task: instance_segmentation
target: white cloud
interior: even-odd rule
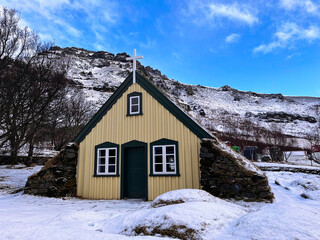
[[[320,38],[320,31],[318,27],[314,26],[310,26],[309,29],[305,29],[302,33],[302,37],[306,39],[312,40]]]
[[[105,50],[104,49],[103,45],[98,43],[97,42],[94,46],[96,50],[101,51]]]
[[[159,18],[157,18],[155,22],[155,28],[157,29],[158,33],[162,34],[163,36],[165,33],[165,32],[163,28],[163,24],[161,19]]]
[[[54,41],[54,38],[49,34],[45,34],[39,33],[39,38],[40,36],[41,41],[47,41],[45,42],[50,41],[48,42]]]
[[[220,17],[224,17],[233,20],[245,23],[251,25],[258,22],[258,18],[251,13],[247,8],[236,3],[230,5],[222,4],[215,4],[213,3],[208,5],[209,9],[209,18]]]
[[[263,44],[259,46],[254,48],[253,51],[255,53],[261,52],[265,54],[271,52],[276,49],[279,48],[289,48],[293,46],[296,41],[303,40],[311,42],[312,41],[318,39],[320,39],[320,29],[316,26],[312,25],[307,28],[304,28],[299,26],[295,23],[291,22],[287,22],[283,24],[282,24],[278,30],[274,35],[275,35],[275,40],[271,42],[268,44]]]
[[[98,51],[105,51],[109,49],[110,49],[110,45],[109,44],[104,42],[105,43],[100,43],[96,42],[94,45],[94,49]]]
[[[24,28],[25,27],[29,27],[30,25],[25,19],[21,18],[20,19],[19,23],[18,23],[20,27]]]
[[[82,34],[78,28],[77,23],[73,21],[74,19],[70,12],[77,11],[80,13],[84,13],[84,19],[88,22],[95,33],[99,37],[104,32],[106,32],[105,27],[108,24],[115,24],[119,17],[117,9],[117,4],[108,0],[109,1],[101,0],[80,0],[76,1],[68,0],[36,0],[32,1],[28,0],[0,0],[0,4],[12,8],[14,8],[25,13],[34,13],[39,15],[51,23],[57,24],[64,29],[67,33],[73,37],[80,37]],[[51,34],[49,29],[55,28],[53,26],[47,27],[37,20],[28,19],[28,23],[29,27],[36,26],[37,30],[42,29],[41,35]],[[47,31],[43,31],[43,29],[47,29]]]
[[[79,37],[81,35],[81,31],[80,31],[69,24],[61,19],[57,19],[53,21],[55,22],[55,23],[65,28],[65,29],[68,33],[74,37]]]
[[[181,58],[180,54],[176,52],[172,52],[172,54],[174,58],[176,61],[180,61],[181,59]]]
[[[288,10],[295,10],[297,9],[302,10],[308,13],[319,14],[319,5],[310,0],[280,0],[280,6],[285,9]]]
[[[232,33],[234,34],[231,34],[225,38],[225,42],[229,43],[233,43],[238,41],[240,38],[240,34]]]
[[[303,2],[300,0],[280,0],[280,6],[288,10],[291,10],[296,8],[298,4]]]
[[[279,42],[275,42],[277,41],[273,42],[272,42],[268,44],[263,44],[259,46],[254,48],[253,51],[255,53],[261,52],[265,54],[270,52],[277,48],[282,47],[284,46]]]
[[[57,0],[53,1],[43,0],[38,0],[34,2],[38,2],[41,7],[46,8],[50,8],[50,9],[54,8],[59,7],[64,4],[70,4],[70,1],[68,0]]]
[[[156,41],[152,40],[151,41],[149,37],[147,37],[147,42],[145,43],[140,43],[140,47],[148,49],[153,48],[156,46]]]
[[[183,12],[188,16],[192,19],[193,23],[194,22],[201,25],[206,24],[215,24],[218,19],[226,19],[230,21],[252,25],[260,21],[256,15],[248,5],[240,4],[236,3],[230,4],[224,4],[212,2],[195,0],[189,3],[188,10]]]
[[[298,52],[299,53],[295,53],[288,55],[290,56],[287,56],[286,60],[289,60],[293,58],[294,57],[299,56],[302,54]]]

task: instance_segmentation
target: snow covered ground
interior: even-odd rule
[[[158,239],[160,230],[172,228],[181,233],[188,231],[192,233],[193,239],[305,239],[320,239],[320,230],[316,227],[320,220],[320,176],[300,173],[280,172],[271,172],[267,173],[272,190],[276,196],[273,204],[261,203],[252,203],[229,201],[219,199],[197,190],[183,190],[175,192],[170,192],[158,198],[154,203],[135,200],[126,201],[122,200],[86,200],[74,198],[60,199],[30,196],[21,193],[9,194],[14,190],[23,187],[28,176],[39,170],[39,167],[25,168],[21,165],[14,168],[0,165],[0,187],[7,186],[0,190],[0,239],[132,239]],[[136,232],[140,233],[151,232],[157,236],[127,236]]]
[[[320,166],[320,164],[318,164],[314,161],[309,160],[307,155],[306,152],[302,151],[295,151],[291,152],[284,152],[285,155],[288,156],[287,162],[290,164],[304,165],[319,166]],[[312,153],[316,155],[318,154],[316,153]]]
[[[309,163],[309,165],[306,164],[306,160],[303,164],[300,165],[291,163],[287,163],[283,162],[284,163],[272,162],[254,162],[255,165],[259,167],[282,167],[299,168],[308,169],[313,170],[320,169],[320,165],[315,163],[314,162],[312,167]],[[309,162],[310,164],[310,161]]]

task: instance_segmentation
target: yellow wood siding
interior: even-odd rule
[[[135,140],[148,143],[148,199],[152,200],[159,195],[168,191],[184,188],[192,188],[197,189],[200,187],[199,178],[199,163],[200,139],[182,123],[149,94],[138,84],[133,84],[129,88],[85,138],[80,144],[77,171],[77,194],[81,197],[93,199],[120,199],[120,189],[121,177],[93,177],[94,171],[94,157],[95,146],[108,141],[114,143],[119,144],[119,172],[121,175],[121,145],[130,141]],[[163,138],[179,141],[179,159],[180,177],[150,177],[150,143]],[[142,93],[142,108],[143,115],[127,117],[127,95],[135,91]]]

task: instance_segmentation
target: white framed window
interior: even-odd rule
[[[98,175],[116,175],[117,173],[117,148],[98,148],[97,151],[97,163],[96,168],[97,166],[96,173]]]
[[[127,116],[135,116],[142,115],[142,93],[140,92],[133,92],[127,95]]]
[[[153,174],[165,174],[163,175],[177,174],[177,170],[176,149],[176,145],[154,145],[153,148]]]
[[[130,114],[139,114],[140,112],[140,96],[131,96],[130,99]]]

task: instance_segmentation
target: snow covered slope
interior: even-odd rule
[[[224,131],[225,127],[224,123],[226,118],[230,118],[236,121],[244,119],[260,123],[262,127],[269,128],[271,123],[275,123],[280,126],[284,130],[286,134],[300,137],[304,137],[307,133],[311,132],[317,121],[316,116],[316,108],[320,106],[320,98],[310,97],[302,97],[284,96],[280,94],[260,94],[252,92],[245,92],[236,90],[226,86],[219,88],[205,87],[198,85],[189,85],[180,83],[161,74],[160,70],[155,70],[148,66],[144,67],[139,62],[137,67],[139,72],[145,75],[195,118],[204,126],[213,131]],[[81,89],[85,94],[87,100],[91,102],[94,109],[98,109],[110,96],[129,74],[132,69],[132,63],[125,60],[128,55],[125,53],[114,54],[106,52],[97,52],[76,48],[64,48],[54,47],[51,51],[69,62],[70,66],[68,73],[68,77],[72,82],[76,88]]]

